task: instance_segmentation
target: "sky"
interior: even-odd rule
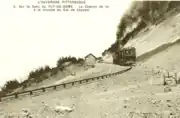
[[[107,5],[110,7],[107,9],[91,9],[90,12],[33,12],[33,9],[13,9],[13,5],[37,5],[37,0],[7,0],[1,2],[0,7],[0,61],[0,87],[7,81],[15,78],[19,80],[25,79],[29,72],[34,69],[40,66],[48,65],[52,67],[55,66],[58,59],[63,56],[68,56],[83,57],[92,52],[96,56],[101,56],[101,53],[111,45],[116,39],[116,30],[122,16],[126,9],[130,6],[131,0],[86,0],[87,5]]]

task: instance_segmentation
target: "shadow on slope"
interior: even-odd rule
[[[166,49],[167,49],[172,46],[178,43],[180,43],[180,39],[176,40],[175,42],[169,43],[164,44],[160,46],[155,49],[153,49],[153,50],[143,54],[137,57],[137,62],[141,61],[145,61],[149,59],[151,57],[165,50]]]

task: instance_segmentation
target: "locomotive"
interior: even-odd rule
[[[116,51],[113,55],[113,63],[116,64],[124,66],[131,66],[135,64],[136,60],[136,51],[135,47],[126,47],[128,48],[123,48],[118,51]]]

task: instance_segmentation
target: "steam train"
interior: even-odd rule
[[[113,55],[113,63],[116,64],[124,66],[131,66],[135,64],[136,60],[136,49],[133,47],[130,47],[126,48],[120,49],[120,51],[115,52]]]

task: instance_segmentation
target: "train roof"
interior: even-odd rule
[[[123,50],[135,49],[135,47],[129,47],[125,48],[120,49]]]

